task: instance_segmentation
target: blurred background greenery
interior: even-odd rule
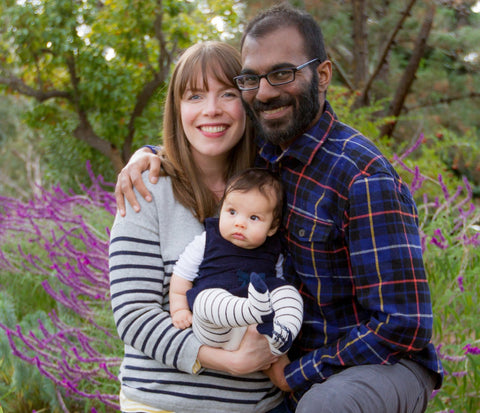
[[[431,402],[428,412],[475,412],[480,410],[480,374],[477,350],[464,350],[479,346],[478,302],[480,294],[478,279],[480,265],[478,200],[480,183],[480,1],[449,0],[350,0],[291,0],[292,5],[308,10],[321,24],[334,70],[334,80],[328,96],[340,119],[369,136],[395,164],[408,183],[415,180],[415,167],[423,174],[423,186],[415,194],[419,208],[427,271],[432,291],[435,319],[434,343],[439,344],[447,374],[444,386]],[[35,195],[44,195],[53,184],[83,194],[82,185],[90,185],[91,177],[85,165],[89,160],[95,173],[112,182],[134,150],[145,144],[161,144],[162,105],[172,66],[183,49],[200,40],[221,39],[238,46],[243,27],[252,15],[278,1],[235,0],[2,0],[0,7],[0,195],[27,202]],[[0,269],[0,321],[14,328],[17,323],[26,331],[38,329],[37,318],[53,329],[45,315],[53,309],[76,328],[85,328],[85,321],[60,305],[40,285],[42,272],[31,268],[5,270],[7,261],[1,254],[18,257],[17,243],[39,254],[48,269],[49,253],[26,234],[3,233],[0,218]],[[9,412],[111,411],[99,402],[60,397],[61,390],[33,367],[12,356],[6,337],[0,334],[0,405]],[[98,205],[80,209],[82,220],[97,230],[99,242],[106,246],[112,215]],[[114,332],[106,297],[91,303],[103,327]],[[120,356],[120,340],[111,341],[99,347],[106,357]],[[99,390],[117,395],[116,381],[102,379]],[[52,220],[39,223],[43,235],[58,236]],[[96,342],[104,340],[104,331],[86,326],[88,335]],[[394,157],[417,142],[422,144],[400,163]],[[0,205],[1,214],[7,210],[6,205]],[[92,250],[80,245],[87,254]],[[68,225],[57,231],[69,231]],[[107,251],[100,251],[106,261]],[[458,185],[464,188],[455,195]]]
[[[35,191],[36,184],[78,187],[78,183],[88,181],[84,163],[90,159],[94,170],[112,181],[136,148],[147,143],[161,143],[162,104],[172,65],[180,52],[194,42],[209,39],[221,39],[238,46],[245,22],[258,11],[277,2],[269,0],[145,0],[81,0],[2,0],[0,7],[0,194],[28,195]],[[429,154],[440,161],[431,163],[435,168],[440,165],[455,174],[468,176],[477,191],[480,183],[479,159],[480,61],[480,2],[452,0],[420,1],[357,0],[347,1],[313,0],[291,0],[292,4],[313,14],[322,26],[330,57],[334,64],[334,85],[340,86],[353,96],[349,109],[370,108],[370,121],[376,123],[369,136],[376,141],[386,135],[393,150],[410,143],[422,132],[436,149]]]

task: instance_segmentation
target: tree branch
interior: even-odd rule
[[[410,0],[409,4],[407,5],[405,9],[401,14],[400,18],[390,36],[386,42],[384,46],[376,67],[372,74],[369,78],[361,92],[360,100],[364,103],[367,101],[367,97],[374,80],[376,79],[387,59],[387,57],[394,43],[395,38],[402,27],[404,23],[408,16],[410,16],[410,12],[417,0]]]
[[[136,103],[134,109],[131,114],[128,125],[128,132],[122,148],[122,158],[125,163],[131,155],[133,139],[135,132],[135,120],[141,116],[155,92],[166,80],[170,69],[170,65],[173,59],[173,53],[167,49],[167,44],[162,30],[163,14],[162,0],[157,0],[156,14],[153,27],[155,35],[160,47],[160,52],[158,60],[158,70],[154,72],[153,79],[146,83],[136,97]],[[173,51],[177,47],[173,45]]]
[[[163,31],[163,11],[162,0],[157,0],[157,13],[156,18],[154,24],[154,28],[155,36],[159,43],[161,52],[159,56],[158,64],[161,69],[162,78],[166,79],[169,72],[171,63],[173,60],[173,54],[177,52],[177,47],[176,42],[173,44],[171,50],[168,50],[167,43],[164,36]]]
[[[480,98],[480,92],[471,91],[473,92],[462,95],[443,97],[437,100],[433,101],[424,102],[417,105],[407,107],[406,105],[404,108],[405,112],[407,112],[423,108],[430,107],[442,104],[449,104],[455,101],[466,99],[471,99]]]
[[[79,123],[73,132],[74,137],[86,143],[90,146],[99,151],[110,159],[114,167],[116,173],[120,172],[124,165],[119,153],[119,150],[111,143],[103,139],[97,135],[88,119],[87,115],[83,110],[77,109],[77,113],[79,118]]]
[[[354,86],[350,81],[347,75],[341,66],[335,59],[331,58],[330,59],[335,70],[335,73],[337,73],[341,79],[344,84],[345,84],[349,91],[353,92],[355,90]]]
[[[79,124],[73,131],[73,136],[79,140],[85,142],[90,146],[96,149],[108,158],[109,158],[113,165],[116,173],[120,172],[124,165],[119,153],[119,150],[113,144],[97,135],[94,130],[93,127],[88,118],[87,112],[80,106],[79,91],[79,86],[80,80],[77,74],[76,65],[74,56],[71,54],[66,58],[66,62],[68,69],[73,91],[72,101],[79,120]]]
[[[54,98],[64,98],[70,100],[72,97],[70,93],[65,91],[56,90],[52,90],[46,91],[35,89],[29,86],[22,80],[14,76],[0,76],[0,83],[10,87],[17,92],[23,95],[35,98],[37,101],[42,102]]]
[[[404,104],[407,95],[415,78],[415,75],[422,57],[424,56],[427,41],[431,30],[436,9],[436,5],[432,3],[428,7],[425,18],[416,41],[411,57],[400,81],[394,97],[390,104],[387,116],[397,118],[400,114]],[[380,131],[380,136],[391,136],[398,120],[394,120],[394,121],[384,125]]]

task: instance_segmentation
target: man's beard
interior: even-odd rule
[[[312,81],[308,87],[295,97],[290,95],[271,100],[265,103],[255,100],[251,106],[244,102],[244,107],[253,124],[257,136],[270,142],[276,145],[288,142],[306,132],[317,115],[320,109],[320,103],[318,91],[318,75],[314,74]],[[268,126],[264,126],[257,113],[264,110],[270,110],[291,104],[293,111],[291,117],[287,119],[268,120]]]

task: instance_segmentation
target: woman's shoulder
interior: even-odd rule
[[[142,178],[145,184],[151,185],[149,186],[155,185],[158,183],[162,185],[170,185],[171,187],[171,180],[170,176],[162,174],[158,177],[157,183],[153,184],[150,182],[149,178],[150,170],[146,170],[142,172]]]
[[[164,197],[168,195],[170,199],[173,198],[172,182],[170,177],[165,175],[161,175],[158,179],[156,183],[151,183],[149,179],[149,170],[142,172],[142,178],[145,185],[154,198],[156,194],[157,195]]]
[[[149,171],[144,171],[142,174],[142,179],[148,192],[151,194],[152,200],[148,201],[139,193],[136,187],[134,189],[135,195],[141,211],[140,215],[136,214],[137,217],[143,216],[148,217],[156,216],[167,213],[173,209],[175,209],[176,202],[174,196],[170,178],[166,176],[160,176],[155,184],[149,181]]]
[[[148,170],[142,174],[143,180],[152,197],[152,202],[148,203],[150,207],[155,209],[163,226],[171,222],[182,223],[187,226],[192,225],[196,226],[199,224],[197,219],[194,216],[191,210],[182,205],[175,197],[172,185],[172,179],[168,176],[159,176],[157,183],[151,183],[149,180]]]

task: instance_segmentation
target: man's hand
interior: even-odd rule
[[[247,329],[238,349],[233,352],[238,358],[235,359],[238,363],[232,363],[232,369],[234,370],[234,374],[247,374],[256,371],[262,371],[268,368],[273,363],[277,361],[278,357],[272,354],[269,347],[268,342],[265,337],[257,332],[256,325],[250,325]]]
[[[227,372],[233,375],[245,375],[253,372],[265,370],[278,359],[278,356],[274,356],[271,352],[266,338],[258,333],[255,325],[248,327],[246,332],[238,349],[234,351],[229,351],[204,345],[199,348],[198,359],[203,367]]]
[[[289,386],[285,378],[284,369],[290,362],[287,355],[284,354],[279,358],[277,362],[273,363],[270,367],[262,371],[271,379],[273,384],[283,391],[287,392],[291,392],[293,390]]]
[[[142,172],[149,169],[149,179],[152,184],[157,182],[160,171],[160,166],[161,162],[159,157],[151,152],[148,148],[141,148],[134,153],[127,164],[118,175],[115,190],[115,194],[118,210],[121,216],[125,216],[125,197],[137,213],[141,209],[132,187],[135,187],[142,197],[151,202],[151,195],[144,184],[141,176]]]

